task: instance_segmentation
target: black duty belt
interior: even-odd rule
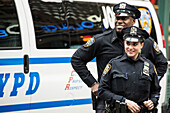
[[[114,105],[108,104],[106,101],[105,108],[105,113],[131,113],[131,112],[128,108],[126,104],[126,103],[118,101],[117,102],[116,100]],[[153,108],[152,110],[148,110],[147,108],[142,105],[141,106],[140,105],[141,109],[139,113],[157,113],[158,112],[157,108]]]

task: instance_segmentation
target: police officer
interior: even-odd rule
[[[127,104],[128,108],[132,113],[136,113],[140,112],[141,108],[141,104],[149,110],[153,110],[152,109],[157,106],[160,93],[160,88],[156,70],[154,66],[151,61],[140,55],[141,51],[141,50],[144,44],[144,39],[148,38],[149,34],[144,30],[133,26],[130,27],[125,28],[122,30],[123,34],[124,42],[125,54],[116,58],[111,59],[104,70],[101,79],[99,86],[99,96],[108,102],[109,102],[114,105],[115,100],[117,100],[121,102],[125,102]]]
[[[93,93],[92,97],[97,96],[98,94],[98,88],[99,84],[98,81],[100,81],[101,76],[104,69],[109,60],[123,54],[124,52],[124,46],[121,31],[124,27],[128,27],[133,25],[135,23],[135,19],[138,19],[140,16],[140,11],[135,7],[126,3],[122,2],[120,3],[115,5],[113,9],[114,12],[116,17],[115,22],[115,29],[111,30],[112,31],[107,31],[101,34],[96,35],[92,38],[84,45],[77,50],[73,55],[71,59],[71,62],[72,66],[86,85],[91,88],[91,89]],[[142,52],[143,55],[151,60],[155,65],[159,76],[163,76],[167,69],[167,60],[157,46],[157,45],[152,38],[148,38],[145,42]],[[95,58],[96,57],[97,68],[98,74],[98,79],[96,80],[92,74],[91,74],[86,65],[88,62]],[[96,110],[97,108],[97,113],[100,113],[105,106],[104,105],[104,101],[102,101],[99,97],[97,100],[97,105]]]

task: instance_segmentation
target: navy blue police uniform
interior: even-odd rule
[[[95,83],[99,81],[100,81],[101,76],[104,69],[109,60],[125,53],[124,52],[123,38],[118,38],[115,28],[114,30],[104,32],[104,33],[96,35],[92,38],[85,44],[78,49],[73,55],[71,59],[71,63],[73,68],[78,74],[85,84],[89,87],[90,87]],[[160,72],[162,77],[166,71],[167,67],[167,61],[163,54],[160,50],[158,51],[155,50],[153,46],[154,45],[143,45],[149,47],[143,47],[146,49],[142,50],[142,54],[146,57],[151,57],[152,61],[157,63],[161,65],[156,65],[156,67],[159,75]],[[116,15],[116,16],[120,16],[123,14],[126,16],[131,16],[136,19],[140,17],[140,13],[138,9],[135,7],[125,3],[120,3],[116,5],[115,4],[114,9],[113,9]],[[91,74],[86,65],[86,64],[94,58],[96,58],[97,68],[98,76],[98,80],[96,80],[92,74]],[[104,104],[99,102],[98,107],[96,108],[102,109],[104,108]],[[154,43],[153,40],[148,40],[147,42],[150,44]],[[150,52],[148,54],[148,51],[152,51]]]
[[[168,64],[167,60],[160,49],[159,48],[157,44],[154,40],[154,39],[150,37],[144,41],[144,45],[142,49],[142,53],[141,51],[142,56],[143,56],[150,60],[155,66],[158,74],[160,78],[159,77],[159,81],[161,80],[165,73],[166,73]]]
[[[144,57],[139,53],[138,57],[134,60],[128,57],[126,53],[124,55],[111,59],[104,69],[99,86],[99,96],[105,100],[106,101],[112,103],[110,104],[114,104],[116,99],[117,101],[124,102],[126,98],[135,102],[139,105],[143,105],[144,107],[143,103],[144,101],[151,100],[154,104],[155,108],[158,104],[158,103],[160,92],[161,87],[160,87],[157,75],[157,73],[154,66],[152,62]],[[122,31],[127,41],[133,42],[133,41],[129,33],[130,33],[131,28],[136,28],[137,30],[137,34],[135,37],[133,34],[133,38],[138,36],[138,42],[141,42],[143,39],[143,37],[147,38],[147,33],[146,31],[136,27],[132,26],[133,27],[124,28]]]

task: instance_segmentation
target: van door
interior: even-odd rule
[[[1,0],[0,5],[0,15],[1,13],[0,22],[1,22],[0,29],[0,112],[14,112],[16,113],[16,111],[25,110],[25,112],[23,113],[28,113],[29,111],[30,96],[25,94],[27,91],[29,87],[30,80],[29,73],[29,69],[26,64],[28,63],[28,59],[27,55],[29,55],[29,48],[27,28],[27,24],[25,20],[25,16],[22,4],[21,1],[23,0]]]
[[[78,36],[79,32],[78,33],[80,26],[75,26],[78,28],[72,27],[72,29],[78,29],[77,32],[72,31],[76,34],[74,34],[70,34],[70,30],[68,26],[67,16],[66,16],[69,12],[65,14],[65,7],[62,1],[37,0],[24,0],[23,3],[26,10],[26,18],[29,25],[28,27],[30,43],[31,48],[29,58],[30,76],[34,84],[30,86],[30,92],[27,93],[31,95],[31,100],[30,111],[31,113],[38,112],[45,113],[49,112],[68,113],[79,113],[77,112],[86,113],[93,113],[91,102],[92,104],[90,88],[85,85],[77,74],[73,69],[70,63],[71,56],[72,56],[76,49],[72,49],[70,46],[71,42],[74,43],[73,48],[78,47],[82,44],[83,40]],[[94,60],[88,64],[94,75],[97,75]],[[88,30],[86,24],[92,27],[91,23],[85,23],[86,21],[83,24],[85,27],[80,30]],[[77,22],[77,25],[81,25],[81,22]],[[86,35],[83,31],[79,33]],[[71,36],[75,38],[71,41]],[[67,9],[69,11],[71,7]]]

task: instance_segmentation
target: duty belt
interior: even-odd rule
[[[106,102],[105,107],[105,113],[131,113],[131,112],[128,108],[126,104],[126,103],[118,101],[115,101],[115,104],[113,105]],[[140,105],[141,109],[139,113],[157,113],[157,108],[151,109],[153,110],[148,110],[147,108],[142,105],[141,106]]]

